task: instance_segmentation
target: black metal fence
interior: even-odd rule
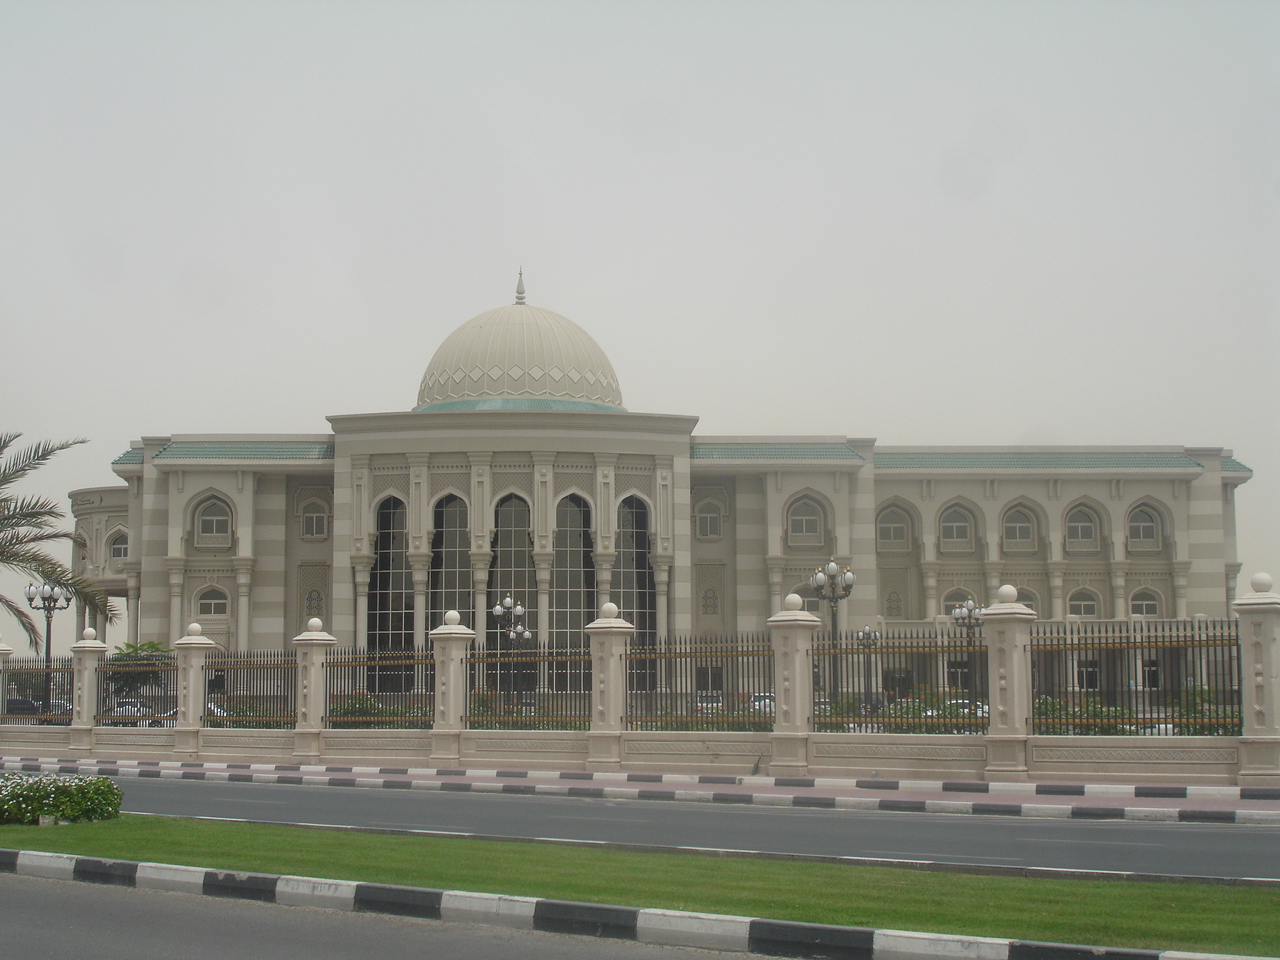
[[[970,638],[963,629],[950,628],[940,633],[932,625],[896,630],[891,625],[877,638],[849,632],[816,636],[813,649],[814,692],[813,719],[815,731],[885,733],[984,733],[988,725],[987,651],[980,633]]]
[[[433,726],[435,694],[435,663],[432,650],[417,648],[394,651],[373,651],[356,648],[334,648],[329,651],[325,666],[326,704],[325,726],[332,729],[429,729]]]
[[[94,723],[100,726],[173,726],[177,716],[177,666],[173,653],[112,655],[100,661],[97,670],[98,705]]]
[[[629,730],[771,731],[775,714],[773,650],[766,634],[729,636],[685,636],[646,641],[634,637],[624,650],[627,680],[626,725]]]
[[[1088,735],[1207,735],[1236,736],[1241,734],[1239,637],[1237,620],[1036,621],[1032,628],[1032,731],[1037,734]]]
[[[10,658],[7,665],[0,666],[0,689],[5,695],[0,701],[0,723],[64,725],[70,724],[72,717],[73,675],[71,658],[53,658],[48,668],[43,658]]]
[[[498,649],[472,647],[465,660],[468,682],[465,710],[466,725],[472,729],[550,730],[586,730],[590,727],[591,660],[589,648],[581,645],[539,648],[535,641],[527,644]]]
[[[212,656],[206,659],[204,668],[206,698],[202,713],[202,725],[208,727],[235,727],[277,729],[292,728],[296,722],[297,661],[294,650],[283,649],[239,652]]]

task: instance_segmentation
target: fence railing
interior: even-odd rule
[[[5,695],[0,700],[0,723],[62,725],[70,725],[72,718],[73,681],[72,661],[70,657],[53,658],[47,667],[43,658],[12,658],[0,668],[0,674],[3,678],[0,689]]]
[[[292,650],[264,650],[239,652],[208,657],[204,666],[206,698],[202,715],[202,725],[208,727],[237,727],[267,729],[292,728],[296,722],[297,659]]]
[[[435,693],[435,662],[432,650],[419,648],[396,651],[372,651],[355,648],[335,648],[329,651],[324,668],[327,705],[323,724],[330,729],[427,729],[433,725]]]
[[[767,634],[731,636],[682,636],[645,642],[632,637],[624,652],[627,680],[626,725],[629,730],[666,730],[771,731],[775,712],[773,651]]]
[[[100,726],[174,726],[177,716],[177,662],[172,654],[109,656],[99,663],[97,671],[97,711],[93,723]]]
[[[815,731],[886,733],[984,733],[988,727],[987,650],[980,635],[970,638],[961,629],[939,630],[932,624],[900,629],[892,624],[875,640],[850,632],[818,635],[813,646],[814,693],[813,720]]]
[[[464,660],[468,677],[465,717],[466,724],[470,729],[553,730],[584,730],[590,727],[591,691],[591,656],[587,646],[540,647],[533,645],[496,649],[473,646]]]
[[[1089,735],[1241,735],[1239,620],[1193,620],[1111,621],[1039,621],[1032,625],[1032,732],[1036,734]]]

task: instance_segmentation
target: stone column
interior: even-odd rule
[[[296,679],[296,717],[294,735],[294,755],[300,762],[320,760],[321,755],[323,720],[327,704],[327,691],[325,677],[325,663],[329,652],[337,643],[336,638],[323,630],[323,623],[320,618],[310,618],[306,631],[293,638],[292,643],[297,662]]]
[[[430,574],[430,560],[425,562],[411,561],[413,586],[413,644],[415,649],[423,649],[426,643],[427,631],[427,598]]]
[[[199,736],[207,701],[204,667],[207,654],[216,648],[216,643],[202,636],[202,628],[197,622],[188,626],[186,635],[174,643],[177,662],[177,714],[175,724],[174,757],[186,759],[195,758],[199,753]]]
[[[140,572],[132,571],[127,574],[127,590],[126,613],[128,621],[127,628],[127,642],[136,645],[139,641],[139,629]]]
[[[549,664],[546,658],[550,639],[551,623],[551,585],[553,557],[546,558],[535,556],[536,600],[536,644],[541,658],[538,665],[537,690],[540,692],[549,690]]]
[[[169,622],[167,626],[166,635],[171,637],[181,629],[182,613],[182,592],[185,576],[185,561],[181,558],[168,557],[166,561],[168,575],[169,597]]]
[[[1048,563],[1048,568],[1050,591],[1050,612],[1049,619],[1056,620],[1065,620],[1064,578],[1066,569],[1066,561],[1056,560]]]
[[[368,644],[368,595],[371,566],[371,561],[362,560],[353,563],[353,572],[356,604],[355,615],[355,645],[357,649],[367,650]]]
[[[86,615],[86,608],[83,602],[77,597],[75,605],[75,629],[78,634],[82,635],[87,626]]]
[[[988,653],[989,725],[985,741],[987,758],[985,776],[988,781],[1024,781],[1028,779],[1027,752],[1032,697],[1030,640],[1032,623],[1037,619],[1035,612],[1017,601],[1017,588],[1006,584],[997,591],[997,603],[985,609],[983,631]]]
[[[1242,736],[1240,740],[1240,785],[1280,786],[1280,595],[1275,592],[1272,577],[1259,572],[1251,578],[1252,592],[1235,601],[1234,609],[1239,618],[1241,666],[1241,688]]]
[[[666,638],[670,633],[669,618],[669,587],[670,563],[664,562],[652,562],[655,586],[655,616],[656,638],[661,639]]]
[[[461,736],[465,726],[467,683],[466,658],[477,633],[461,624],[459,611],[450,610],[445,615],[443,624],[431,631],[430,638],[433,646],[435,665],[434,719],[431,735],[431,758],[433,762],[455,765],[461,760]]]
[[[610,554],[606,557],[602,556],[597,552],[595,556],[595,572],[597,599],[603,604],[610,602],[613,563],[615,554]]]
[[[769,609],[778,610],[782,608],[783,602],[783,581],[785,558],[766,557],[769,586]]]
[[[924,619],[931,619],[940,615],[939,602],[937,594],[937,583],[938,563],[934,561],[925,561],[920,564],[923,582],[924,602]]]
[[[1127,600],[1127,583],[1128,561],[1117,560],[1111,562],[1109,570],[1109,577],[1112,596],[1112,619],[1127,619],[1130,615]]]
[[[473,612],[472,610],[473,623],[483,642],[487,632],[489,604],[487,602],[487,588],[489,576],[489,569],[493,556],[492,551],[474,551],[470,553],[472,572]]]
[[[814,633],[822,627],[820,618],[803,610],[803,600],[798,594],[790,594],[783,600],[783,609],[767,620],[774,657],[774,684],[775,712],[773,730],[770,739],[772,754],[769,765],[769,774],[775,776],[804,776],[808,768],[808,741],[813,729],[813,669],[812,646]]]
[[[1173,565],[1174,615],[1178,619],[1184,619],[1188,618],[1187,607],[1187,590],[1188,574],[1190,567],[1190,561],[1175,561]],[[1234,592],[1234,579],[1230,581],[1232,588],[1230,592]],[[1234,608],[1234,601],[1228,607]]]
[[[251,590],[254,561],[252,557],[236,557],[233,561],[236,579],[236,636],[234,645],[229,646],[234,650],[247,650],[251,648]]]
[[[96,631],[91,628],[82,630],[82,640],[71,647],[73,679],[72,703],[73,709],[70,733],[70,745],[77,749],[93,751],[92,733],[98,708],[98,694],[97,673],[100,661],[107,651],[107,645],[97,639]],[[7,659],[7,654],[0,652],[0,659]],[[0,681],[0,693],[5,685]]]
[[[984,562],[985,586],[986,591],[984,601],[980,606],[985,606],[994,602],[998,591],[1003,564],[999,561],[988,560]]]
[[[619,617],[618,607],[612,603],[603,603],[599,617],[584,628],[590,639],[592,663],[591,718],[586,766],[588,770],[615,770],[621,767],[622,737],[626,723],[626,671],[623,657],[627,640],[635,633],[635,626]]]

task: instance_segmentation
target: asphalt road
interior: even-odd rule
[[[513,930],[487,926],[343,912],[0,874],[0,928],[3,932],[2,955],[14,958],[93,958],[97,960],[340,960],[374,956],[381,960],[693,960],[704,958],[754,956]]]
[[[637,801],[196,781],[121,779],[127,812],[468,833],[502,837],[592,840],[634,844],[712,848],[779,853],[1136,872],[1171,875],[1280,878],[1280,827],[1217,824],[1100,821],[894,813],[656,801]]]

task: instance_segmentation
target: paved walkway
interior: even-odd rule
[[[96,774],[121,778],[150,778],[516,794],[539,794],[614,799],[726,803],[887,811],[1058,818],[1280,824],[1280,787],[1193,786],[1125,784],[1013,783],[809,778],[525,770],[499,770],[124,760],[120,759],[15,757],[0,757],[0,771]]]

